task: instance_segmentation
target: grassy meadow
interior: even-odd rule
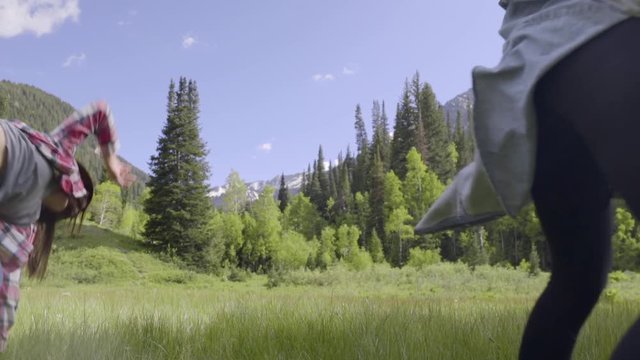
[[[365,271],[353,272],[339,266],[324,272],[301,271],[273,276],[228,273],[221,277],[206,276],[183,270],[143,252],[134,241],[93,226],[85,226],[82,237],[57,241],[47,279],[41,282],[24,279],[17,322],[11,333],[8,350],[0,358],[23,359],[514,359],[528,312],[548,278],[546,274],[531,278],[522,270],[480,267],[472,271],[464,264],[441,263],[421,269],[378,266]],[[614,273],[609,287],[580,337],[574,359],[606,359],[620,336],[640,312],[640,276],[632,273]]]

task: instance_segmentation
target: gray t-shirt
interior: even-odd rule
[[[54,174],[51,166],[23,132],[4,119],[0,119],[0,125],[4,131],[6,139],[7,162],[4,174],[0,175],[0,218],[6,222],[18,225],[29,225],[35,223],[39,217],[43,198],[52,189],[54,184],[52,180]]]

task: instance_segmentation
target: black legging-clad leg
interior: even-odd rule
[[[622,197],[638,219],[640,212],[640,93],[640,19],[634,18],[618,24],[589,42],[564,59],[545,75],[536,88],[535,101],[538,123],[538,144],[535,175],[532,194],[541,223],[549,244],[552,260],[552,274],[549,284],[535,305],[524,333],[520,355],[521,359],[569,359],[579,330],[591,311],[605,285],[611,257],[611,228],[610,189]],[[640,358],[640,323],[636,323],[622,341],[614,355],[615,360]]]

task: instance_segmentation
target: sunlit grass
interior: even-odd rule
[[[241,359],[515,359],[527,315],[548,279],[548,274],[532,277],[520,270],[481,266],[472,271],[464,264],[442,263],[419,270],[407,267],[396,270],[383,265],[357,273],[340,266],[324,271],[300,271],[272,276],[243,275],[240,282],[229,281],[231,273],[216,277],[187,271],[144,252],[140,246],[95,227],[88,227],[86,238],[63,239],[53,254],[47,280],[40,282],[24,279],[22,296],[16,325],[12,331],[7,352],[0,359]],[[579,339],[574,359],[607,359],[618,340],[640,311],[640,274],[616,273]]]
[[[270,289],[243,284],[236,287],[209,289],[192,289],[182,286],[158,288],[117,287],[29,288],[24,291],[17,325],[12,332],[7,357],[20,359],[515,359],[520,335],[533,300],[530,296],[505,296],[494,300],[447,294],[425,295],[360,295],[331,288],[291,287]],[[627,301],[601,303],[580,339],[575,359],[606,359],[615,343],[640,309],[640,303]]]

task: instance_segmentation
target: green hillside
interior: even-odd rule
[[[99,227],[91,223],[83,225],[80,235],[69,236],[69,228],[62,222],[58,227],[53,250],[49,263],[46,277],[43,282],[25,279],[25,286],[49,286],[62,287],[82,284],[87,285],[151,285],[174,284],[203,285],[218,281],[214,277],[197,274],[191,271],[185,270],[168,261],[163,261],[155,255],[147,253],[141,242]]]

